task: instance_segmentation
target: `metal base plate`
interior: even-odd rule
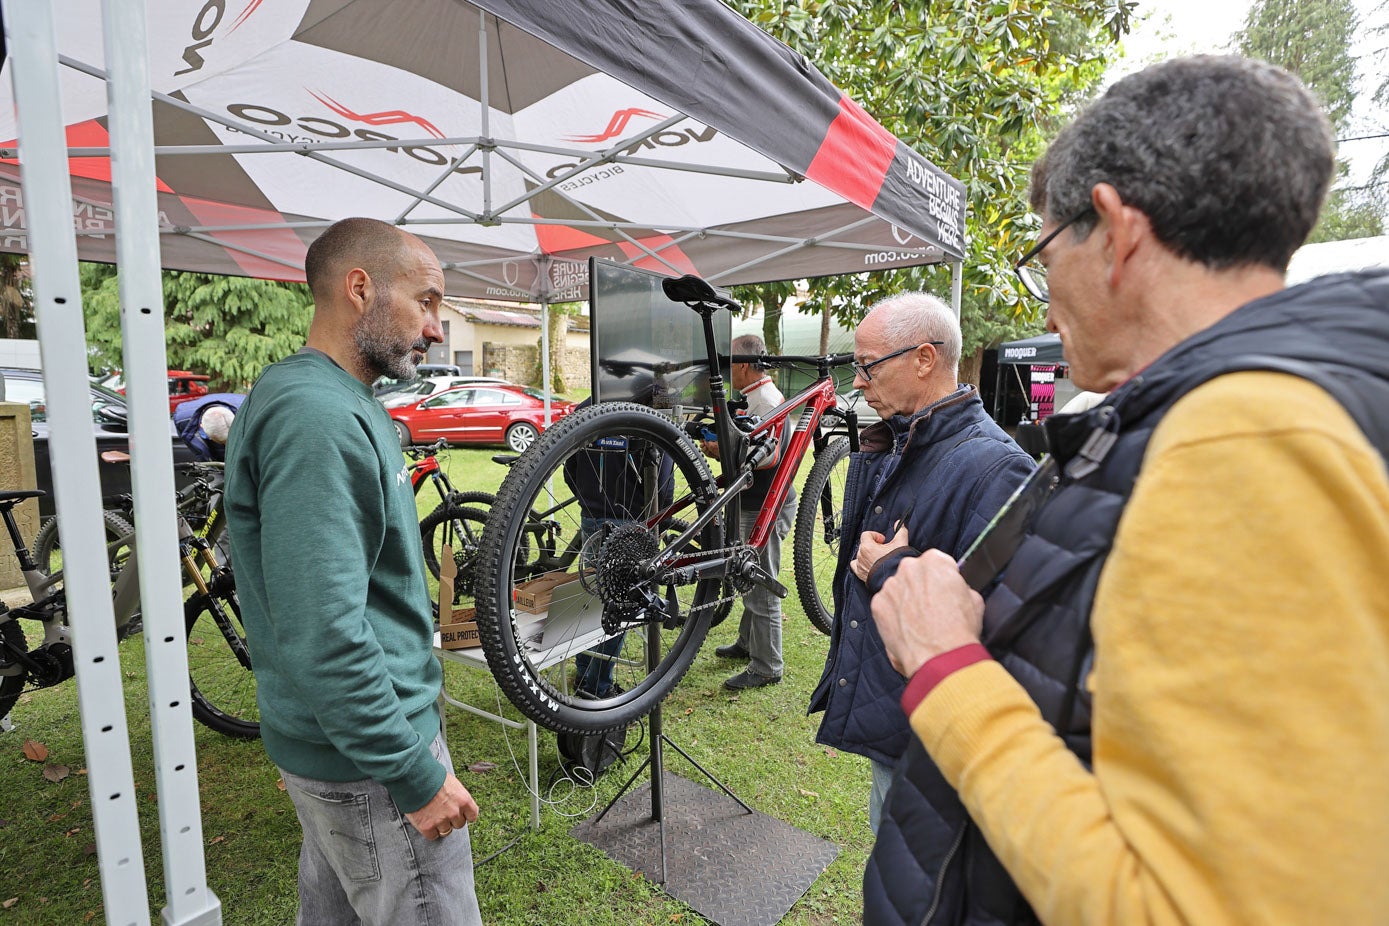
[[[759,812],[748,812],[724,794],[667,772],[664,777],[664,826],[666,853],[665,891],[719,926],[769,926],[778,922],[839,853],[836,845]],[[620,864],[658,883],[661,876],[661,825],[652,820],[649,782],[625,794],[599,823],[595,816],[571,829],[571,836],[600,850]]]

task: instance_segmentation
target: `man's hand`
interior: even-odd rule
[[[719,447],[717,441],[710,441],[706,440],[701,442],[701,448],[706,456],[717,459],[719,458]]]
[[[889,542],[882,533],[875,531],[867,531],[862,534],[857,552],[850,564],[850,569],[856,577],[865,582],[874,565],[886,554],[909,545],[906,525],[900,525],[896,533]]]
[[[895,573],[872,599],[871,610],[892,664],[903,676],[910,678],[928,659],[965,645],[979,642],[984,608],[983,598],[965,583],[952,557],[938,550],[930,550],[918,557],[904,559]]]
[[[445,837],[451,832],[477,820],[479,813],[475,800],[453,773],[449,772],[441,788],[429,802],[418,810],[405,814],[406,819],[427,839],[432,840]]]

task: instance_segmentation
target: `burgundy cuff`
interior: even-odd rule
[[[901,703],[905,714],[909,717],[930,692],[948,676],[963,668],[992,658],[987,649],[979,642],[962,646],[938,655],[924,663],[911,678],[901,698]]]

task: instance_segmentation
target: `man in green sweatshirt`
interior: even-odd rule
[[[467,824],[477,819],[478,805],[452,772],[437,704],[443,673],[432,652],[432,624],[413,492],[395,431],[368,384],[380,376],[410,377],[431,343],[443,340],[439,312],[445,281],[438,259],[418,238],[377,220],[350,217],[332,226],[308,248],[305,269],[316,307],[306,347],[265,370],[237,415],[228,443],[226,501],[244,623],[257,679],[263,741],[284,780],[303,829],[299,879],[301,924],[480,924]]]

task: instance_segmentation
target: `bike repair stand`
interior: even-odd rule
[[[774,926],[837,856],[836,845],[751,808],[664,733],[661,703],[649,714],[650,754],[600,813],[573,828],[570,835],[599,849],[620,864],[647,877],[712,922],[724,926]],[[676,775],[665,776],[663,746],[669,745],[719,788],[722,794]],[[646,655],[648,671],[655,671],[660,661],[660,624],[647,626]],[[650,811],[647,815],[639,790],[628,793],[642,772],[650,770]],[[655,465],[648,461],[648,511],[655,512]],[[646,864],[653,854],[658,854],[659,867]]]

